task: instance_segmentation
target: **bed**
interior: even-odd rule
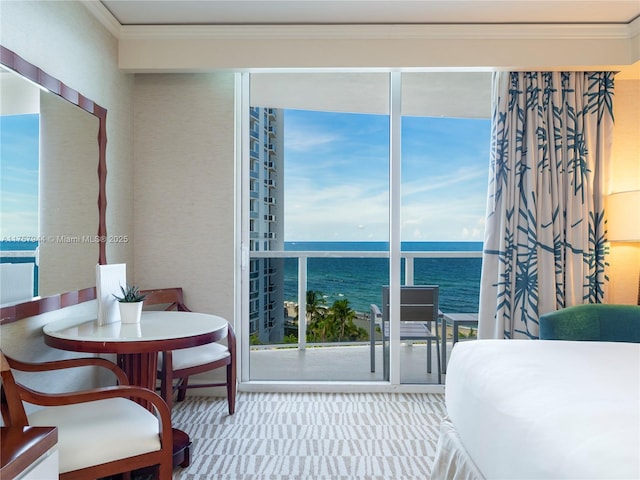
[[[432,477],[439,480],[542,479],[595,479],[602,480],[625,479],[640,480],[640,343],[525,340],[480,340],[455,344],[447,370],[445,401],[448,415],[441,427]]]

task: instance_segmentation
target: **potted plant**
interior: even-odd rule
[[[141,294],[139,289],[136,285],[127,285],[125,287],[121,286],[120,287],[123,296],[118,296],[114,294],[114,296],[119,303],[120,315],[122,323],[139,323],[142,311],[143,301],[146,296],[145,294]]]

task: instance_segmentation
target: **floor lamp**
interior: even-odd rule
[[[607,198],[607,238],[609,242],[640,243],[640,190],[635,190],[610,194]],[[639,268],[637,305],[640,305],[640,264],[635,267]]]

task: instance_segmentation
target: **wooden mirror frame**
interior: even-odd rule
[[[14,52],[0,45],[0,64],[85,111],[98,118],[99,123],[98,132],[98,166],[97,170],[99,183],[97,204],[99,213],[98,236],[99,240],[98,244],[99,248],[98,264],[106,264],[106,240],[107,236],[106,221],[106,174],[106,147],[107,143],[106,126],[107,110],[81,94],[22,58]],[[78,291],[63,293],[46,297],[36,297],[35,299],[9,306],[0,308],[0,324],[4,324],[49,311],[95,299],[95,287],[90,287]]]

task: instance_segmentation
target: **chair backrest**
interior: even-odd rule
[[[28,426],[28,421],[27,416],[19,392],[19,385],[15,381],[8,360],[0,350],[0,372],[2,383],[0,390],[0,409],[4,426]]]
[[[640,306],[628,305],[600,304],[584,304],[569,307],[545,314],[540,316],[539,331],[539,338],[545,340],[609,341],[640,343]]]
[[[439,313],[439,287],[436,285],[412,285],[412,286],[400,286],[400,320],[404,322],[417,321],[423,322],[430,321],[437,321]],[[389,320],[389,287],[385,285],[382,289],[382,314],[383,322]]]
[[[160,306],[165,310],[191,311],[184,305],[183,295],[183,291],[181,287],[175,287],[171,288],[167,288],[146,290],[142,290],[141,293],[146,295],[144,301],[144,307],[156,306],[156,307]]]

